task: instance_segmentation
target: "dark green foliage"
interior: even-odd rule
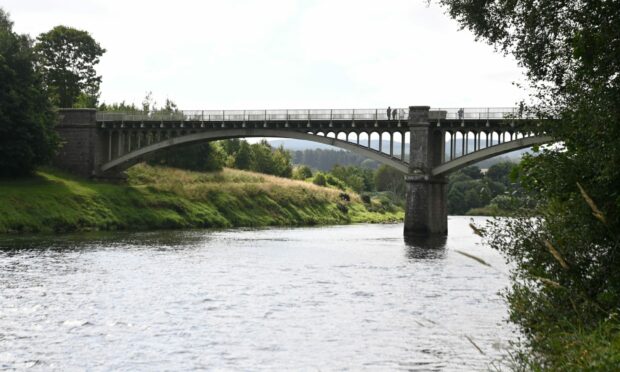
[[[355,191],[359,193],[366,191],[374,191],[374,172],[370,169],[353,166],[345,166],[335,165],[330,172],[332,176],[337,178]]]
[[[225,152],[229,155],[235,154],[240,150],[241,144],[241,140],[237,139],[230,139],[222,141],[221,140],[221,145]]]
[[[313,179],[313,183],[319,186],[326,186],[327,182],[324,174],[319,172],[315,174]]]
[[[293,169],[293,173],[292,177],[295,179],[301,180],[305,180],[313,176],[311,169],[307,166],[303,165],[302,166],[298,166]]]
[[[252,154],[250,165],[250,170],[257,172],[290,178],[292,175],[292,171],[291,158],[289,153],[281,147],[273,149],[266,140],[262,140],[261,142],[250,145],[250,150]]]
[[[506,162],[502,162],[492,165],[487,171],[486,175],[489,179],[493,181],[498,182],[505,184],[509,181],[509,177],[508,177],[515,167],[514,163]]]
[[[248,170],[251,168],[253,161],[253,154],[252,150],[250,146],[246,141],[242,141],[239,147],[239,149],[234,155],[234,168],[244,170]]]
[[[115,112],[130,113],[139,113],[143,112],[141,108],[139,108],[133,104],[128,104],[123,101],[119,103],[106,104],[105,102],[100,104],[97,111]]]
[[[375,186],[377,191],[389,191],[398,197],[404,199],[406,190],[406,186],[404,180],[404,175],[400,172],[392,168],[385,165],[381,165],[376,171],[374,176]]]
[[[462,169],[461,172],[465,175],[472,179],[480,179],[484,176],[483,175],[479,167],[477,166],[469,166]]]
[[[478,167],[472,166],[465,168],[450,175],[448,179],[448,213],[457,215],[466,214],[475,209],[489,206],[494,198],[502,195],[514,202],[510,203],[506,202],[501,204],[504,208],[494,205],[493,213],[509,213],[515,210],[517,206],[522,207],[524,202],[516,202],[521,196],[519,184],[511,181],[508,174],[518,166],[510,162],[503,162],[492,166],[484,176]]]
[[[35,68],[35,58],[32,48],[32,41],[25,35],[18,35],[12,31],[13,24],[9,19],[7,14],[0,7],[0,177],[9,177],[29,174],[38,165],[43,164],[49,161],[57,147],[58,139],[53,127],[56,120],[56,116],[52,109],[42,83],[41,77]]]
[[[221,170],[225,164],[226,155],[218,143],[207,143],[198,144],[181,147],[175,147],[166,149],[158,153],[148,161],[149,164],[158,165],[163,165],[176,168],[197,171],[203,171],[208,172]]]
[[[39,35],[35,49],[38,56],[38,62],[51,97],[53,104],[58,107],[68,108],[73,107],[96,107],[99,94],[99,88],[101,81],[101,76],[96,76],[95,65],[99,64],[99,59],[106,51],[91,37],[88,32],[64,26],[57,26],[48,32]]]
[[[247,170],[289,178],[293,176],[293,170],[290,153],[281,147],[274,149],[267,141],[263,140],[257,143],[251,144],[244,140],[230,139],[219,142],[227,157],[227,165],[239,169]]]
[[[553,118],[531,127],[533,133],[545,133],[563,142],[561,150],[545,149],[535,157],[526,157],[517,173],[529,197],[536,200],[538,219],[528,216],[496,223],[489,231],[489,242],[514,264],[513,285],[507,294],[511,307],[511,319],[520,326],[526,336],[526,344],[533,352],[522,354],[520,359],[525,368],[559,370],[618,370],[620,366],[617,337],[618,321],[617,312],[620,306],[620,97],[620,4],[616,1],[552,0],[533,1],[517,0],[469,1],[465,0],[440,0],[448,9],[451,15],[481,38],[513,55],[526,70],[533,90],[535,104],[525,109],[543,118]],[[614,330],[606,336],[601,330]]]

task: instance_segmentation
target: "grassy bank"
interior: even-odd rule
[[[384,209],[374,201],[365,205],[357,194],[341,192],[300,181],[296,181],[249,172],[229,169],[212,173],[201,173],[141,165],[129,169],[127,182],[119,184],[92,181],[73,177],[53,169],[40,170],[33,178],[14,180],[0,180],[0,233],[59,232],[94,230],[134,230],[175,228],[337,224],[356,222],[388,222],[403,219],[402,210]]]

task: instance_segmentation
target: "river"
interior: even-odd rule
[[[211,369],[232,370],[488,370],[506,357],[509,341],[516,337],[513,327],[506,323],[507,307],[498,292],[508,285],[507,268],[499,254],[482,245],[468,226],[470,217],[449,217],[449,235],[446,240],[404,242],[401,225],[354,225],[325,227],[173,231],[129,233],[94,233],[49,237],[5,237],[0,239],[0,369],[141,371]],[[461,250],[489,262],[489,268],[457,252]]]

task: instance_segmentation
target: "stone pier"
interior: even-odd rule
[[[53,161],[53,165],[68,172],[85,177],[91,177],[96,176],[96,171],[102,163],[102,148],[103,144],[101,135],[97,129],[96,114],[96,109],[60,109],[58,113],[59,119],[58,123],[55,127],[60,137],[61,143],[61,147]]]
[[[443,135],[441,131],[433,129],[429,121],[429,106],[411,106],[409,111],[410,149],[409,174],[405,176],[407,197],[404,227],[404,234],[408,236],[423,235],[423,236],[447,234],[447,186],[445,176],[432,176],[432,169],[441,164],[443,157]]]

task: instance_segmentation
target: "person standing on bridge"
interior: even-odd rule
[[[460,108],[458,111],[458,118],[461,120],[465,119],[464,118],[464,108]]]
[[[387,119],[390,120],[392,111],[390,106],[388,106],[387,111]]]
[[[394,109],[393,111],[392,109],[392,117],[395,121],[398,111],[398,109]]]

